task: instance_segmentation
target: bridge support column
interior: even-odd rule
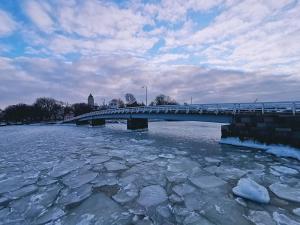
[[[222,138],[233,137],[238,137],[242,141],[247,140],[251,140],[256,141],[267,144],[281,144],[288,145],[296,147],[300,147],[300,116],[286,115],[249,115],[246,114],[242,115],[236,115],[230,125],[223,125],[221,128]]]
[[[98,126],[105,125],[105,120],[103,119],[94,119],[89,121],[91,126]]]
[[[128,119],[127,122],[127,129],[132,130],[143,129],[147,129],[148,127],[148,119],[136,118],[131,118],[133,119]]]
[[[88,125],[89,123],[90,122],[86,120],[82,121],[77,120],[76,123],[76,125]]]

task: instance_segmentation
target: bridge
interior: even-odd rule
[[[267,143],[280,143],[300,147],[300,101],[290,102],[266,102],[244,103],[201,104],[179,105],[146,106],[138,107],[109,109],[97,111],[85,114],[63,121],[63,123],[75,123],[78,125],[89,124],[93,126],[105,124],[105,120],[127,120],[127,129],[131,130],[148,128],[148,120],[183,121],[197,121],[227,124],[222,126],[222,137],[238,137],[241,139],[252,139]]]

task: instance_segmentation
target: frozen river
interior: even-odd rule
[[[220,125],[195,122],[157,122],[149,124],[149,131],[141,132],[126,131],[126,124],[109,124],[104,127],[93,128],[86,126],[9,126],[0,128],[0,224],[16,224],[25,225],[40,224],[121,225],[125,224],[144,225],[156,224],[169,225],[173,224],[196,225],[277,225],[300,225],[300,164],[298,160],[289,158],[280,158],[260,150],[219,144],[220,138]]]

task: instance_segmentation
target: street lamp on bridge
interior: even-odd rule
[[[148,95],[147,86],[142,86],[142,88],[145,88],[145,94],[146,102],[146,106],[148,106],[147,101],[148,96],[146,95]]]

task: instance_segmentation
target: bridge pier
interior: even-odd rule
[[[147,129],[148,127],[148,119],[136,118],[132,118],[127,120],[127,129],[132,130],[143,129]]]
[[[89,123],[90,122],[86,120],[82,121],[78,120],[76,121],[76,125],[88,125]]]
[[[280,144],[289,145],[295,147],[300,147],[300,115],[258,115],[242,114],[234,116],[232,123],[229,125],[223,125],[221,128],[222,138],[233,137],[238,137],[242,141],[247,140],[251,140],[256,141],[267,144]]]
[[[105,125],[105,120],[103,119],[93,119],[89,121],[90,125],[93,126],[98,126]]]

